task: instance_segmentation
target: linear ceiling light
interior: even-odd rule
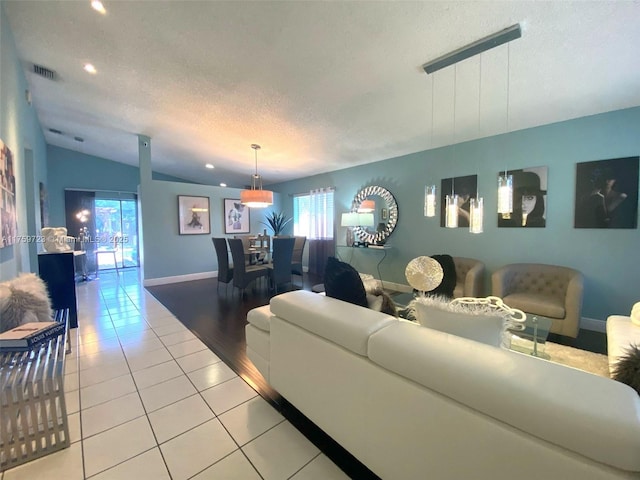
[[[521,37],[522,35],[520,24],[516,24],[501,31],[486,37],[438,58],[423,65],[424,71],[429,74],[491,49],[498,46]]]

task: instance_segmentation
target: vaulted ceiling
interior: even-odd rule
[[[105,15],[92,9],[89,1],[2,1],[28,81],[32,100],[49,144],[137,166],[137,133],[150,136],[154,170],[203,183],[243,187],[255,170],[253,143],[259,143],[258,169],[267,184],[371,162],[472,139],[608,111],[640,105],[640,63],[637,51],[640,44],[640,1],[427,1],[423,2],[209,1],[104,1]],[[523,37],[428,76],[422,69],[423,63],[517,23],[522,27]],[[32,72],[34,63],[56,72],[53,81]],[[86,62],[95,65],[95,75],[82,70]]]

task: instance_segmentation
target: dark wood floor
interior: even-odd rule
[[[351,478],[362,480],[379,479],[369,470],[310,421],[269,386],[250,360],[245,356],[245,329],[247,312],[253,308],[268,304],[271,297],[265,280],[260,280],[245,290],[244,295],[230,285],[222,284],[218,285],[217,279],[199,280],[145,288],[152,294],[231,368],[249,384]],[[321,278],[315,275],[305,273],[303,281],[299,276],[294,276],[294,283],[288,288],[311,290],[312,286],[322,282]]]
[[[241,293],[230,285],[222,284],[218,285],[217,279],[213,278],[151,287],[146,288],[152,294],[229,366],[330,458],[348,475],[352,478],[365,480],[378,478],[304,416],[269,386],[245,354],[245,329],[247,312],[253,308],[268,304],[271,297],[266,280],[261,280]],[[567,345],[599,353],[606,353],[606,337],[605,333],[581,330],[578,338],[572,339],[551,334],[549,340],[553,342]],[[300,289],[311,290],[312,286],[323,282],[319,276],[305,273],[303,281],[297,275],[290,289]]]

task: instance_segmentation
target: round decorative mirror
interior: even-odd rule
[[[358,211],[363,206],[367,207],[365,212],[373,214],[373,221],[368,223],[372,226],[360,226],[353,228],[360,241],[372,244],[382,245],[395,229],[398,219],[398,208],[397,203],[393,195],[385,188],[378,186],[368,186],[359,191],[354,198],[352,205],[352,211]]]

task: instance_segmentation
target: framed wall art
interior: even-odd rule
[[[224,199],[224,216],[225,234],[237,234],[250,233],[250,209],[241,203],[239,199]]]
[[[498,227],[546,227],[548,167],[542,166],[513,170],[509,170],[505,173],[512,176],[513,188],[512,205],[514,210],[510,213],[498,213]],[[498,173],[498,176],[505,175],[504,171]]]
[[[12,152],[4,142],[0,139],[0,248],[15,244],[17,232],[16,193],[15,166],[14,167]]]
[[[637,229],[639,157],[621,158],[577,163],[576,176],[576,189],[574,221],[574,228]]]
[[[179,234],[184,235],[210,234],[210,218],[209,197],[191,196],[184,196],[178,195],[179,226]]]

